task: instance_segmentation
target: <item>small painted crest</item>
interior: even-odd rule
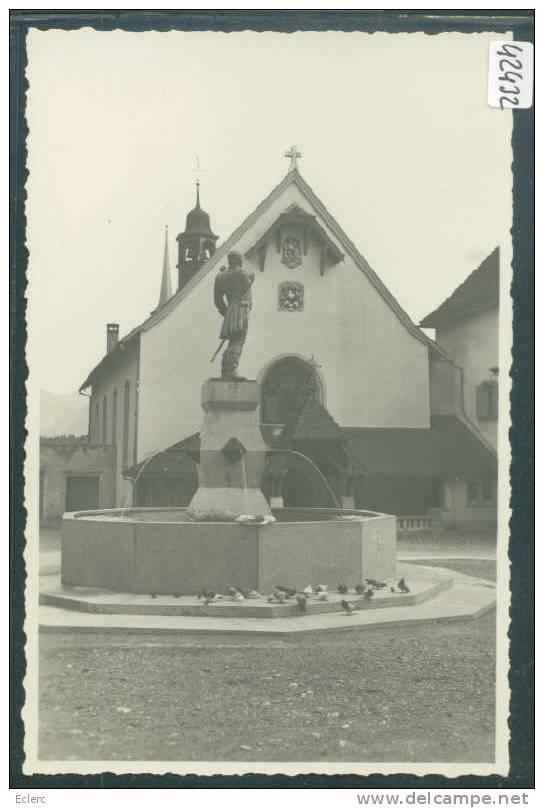
[[[304,311],[304,289],[302,284],[291,282],[286,282],[279,285],[279,306],[280,310],[291,311]]]
[[[300,240],[294,236],[288,236],[284,238],[282,248],[282,263],[292,269],[298,267],[302,262],[302,249]]]

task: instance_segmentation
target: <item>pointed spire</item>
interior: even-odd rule
[[[163,306],[172,295],[168,245],[168,227],[166,224],[165,231],[165,238],[163,262],[161,285],[160,290],[159,307]]]
[[[196,185],[196,208],[200,208],[200,201],[199,192],[200,186],[200,182],[197,178]]]

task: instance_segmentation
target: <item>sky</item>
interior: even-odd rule
[[[283,154],[294,143],[303,154],[299,166],[302,175],[415,322],[439,305],[496,246],[508,243],[511,220],[511,113],[487,107],[487,65],[489,41],[505,37],[491,34],[374,34],[330,32],[260,33],[43,31],[31,29],[28,39],[28,125],[27,242],[29,249],[29,322],[32,368],[42,388],[61,394],[75,391],[106,350],[105,323],[119,321],[121,336],[147,317],[159,299],[165,224],[169,226],[170,261],[175,285],[176,235],[184,229],[185,215],[194,205],[197,154],[201,167],[201,204],[210,213],[213,230],[224,240],[287,173],[289,162]]]

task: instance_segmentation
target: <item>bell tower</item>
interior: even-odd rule
[[[187,214],[185,230],[177,236],[178,248],[178,289],[182,288],[210,258],[215,252],[217,237],[211,229],[209,214],[200,207],[200,183],[197,179],[196,186],[196,206]]]

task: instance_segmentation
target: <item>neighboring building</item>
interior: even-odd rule
[[[72,511],[114,507],[115,502],[115,470],[112,446],[90,447],[87,436],[64,435],[56,437],[40,437],[40,523],[45,524],[57,524],[65,511]]]
[[[208,214],[201,209],[199,194],[178,241],[178,289],[169,299],[162,291],[159,305],[147,320],[120,340],[116,323],[107,326],[107,353],[82,383],[81,391],[90,390],[90,444],[112,445],[116,472],[115,503],[120,506],[132,502],[132,481],[137,478],[134,501],[142,505],[187,505],[197,485],[196,470],[199,457],[200,387],[204,380],[219,371],[209,361],[217,345],[221,321],[213,305],[213,280],[231,250],[238,250],[255,273],[254,300],[248,337],[242,356],[241,373],[260,382],[262,432],[271,450],[264,491],[273,504],[326,506],[335,495],[344,505],[436,519],[437,523],[456,525],[494,521],[494,508],[467,509],[467,497],[474,474],[492,488],[497,474],[495,454],[463,414],[461,373],[442,348],[427,337],[409,318],[294,166],[270,194],[218,248]],[[166,248],[161,290],[167,288],[168,261]]]
[[[496,449],[498,412],[499,290],[500,256],[498,246],[437,309],[423,319],[419,325],[423,327],[436,329],[436,341],[463,371],[463,396],[465,413],[489,443]]]

